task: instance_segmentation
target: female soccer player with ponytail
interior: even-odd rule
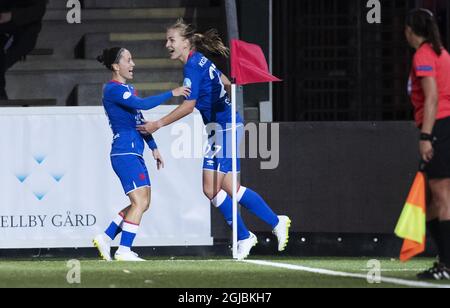
[[[130,198],[131,205],[121,211],[104,233],[97,236],[93,241],[103,259],[108,261],[112,260],[110,253],[111,242],[122,231],[120,246],[115,255],[115,259],[119,261],[145,261],[130,250],[137,233],[143,215],[148,209],[150,205],[151,187],[149,175],[143,159],[144,141],[148,144],[157,163],[157,169],[164,167],[164,162],[157,148],[156,142],[151,135],[142,135],[136,131],[136,126],[146,122],[140,110],[148,110],[158,106],[174,96],[182,96],[186,97],[190,94],[190,90],[184,86],[160,95],[142,99],[138,97],[133,85],[128,85],[127,81],[133,79],[133,72],[135,65],[128,50],[119,47],[104,50],[102,55],[98,57],[98,61],[104,64],[112,73],[112,80],[104,87],[103,98],[103,104],[109,119],[114,136],[111,154],[111,160],[113,168],[120,180],[126,195]]]
[[[166,46],[172,60],[181,61],[184,65],[184,85],[191,89],[191,93],[187,100],[170,114],[155,122],[149,122],[138,128],[143,133],[153,133],[161,128],[171,124],[192,113],[195,107],[200,111],[205,125],[213,129],[209,136],[208,152],[205,157],[203,168],[203,189],[206,196],[220,211],[229,225],[232,225],[232,189],[231,124],[232,120],[231,105],[227,92],[225,88],[231,86],[230,82],[203,53],[219,55],[227,57],[229,52],[214,29],[202,34],[196,33],[192,26],[185,24],[181,18],[175,24],[168,28]],[[291,222],[287,216],[277,216],[260,196],[260,195],[248,188],[240,186],[237,196],[240,204],[269,225],[278,239],[278,251],[284,251],[289,238],[289,229]],[[240,215],[238,215],[237,223],[238,227],[238,259],[244,259],[249,255],[251,248],[257,244],[257,237],[247,229]],[[243,134],[243,125],[241,117],[237,114],[238,132],[238,143]]]
[[[410,80],[410,91],[411,99],[415,109],[415,118],[417,125],[421,130],[419,147],[422,160],[427,163],[426,172],[431,193],[431,197],[427,211],[428,229],[436,243],[439,251],[439,261],[430,269],[418,275],[418,279],[450,279],[450,55],[443,47],[439,30],[434,16],[431,11],[423,9],[417,9],[410,12],[407,17],[405,33],[410,46],[417,50],[414,56]]]

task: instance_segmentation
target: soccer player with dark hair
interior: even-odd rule
[[[152,135],[142,135],[136,130],[136,126],[144,124],[145,120],[140,110],[149,110],[158,106],[175,96],[182,96],[186,97],[190,94],[190,90],[184,86],[159,95],[142,99],[137,96],[137,92],[132,85],[128,85],[127,81],[133,79],[135,64],[129,51],[124,48],[117,47],[110,49],[105,49],[102,55],[98,57],[98,61],[104,64],[112,73],[112,80],[104,86],[103,97],[103,104],[109,119],[114,136],[111,154],[112,167],[122,183],[125,194],[130,198],[131,205],[122,210],[104,233],[97,236],[93,241],[103,259],[108,261],[112,260],[110,253],[111,242],[122,231],[120,246],[114,256],[117,261],[143,261],[131,249],[144,213],[149,209],[151,196],[151,185],[149,175],[143,157],[144,141],[153,152],[153,156],[157,163],[158,170],[165,165]]]
[[[201,114],[205,125],[210,127],[208,152],[205,156],[203,167],[203,190],[205,195],[220,211],[229,225],[232,226],[232,181],[231,132],[232,115],[231,110],[231,103],[226,89],[231,83],[204,54],[218,55],[227,57],[229,53],[228,48],[224,46],[216,30],[211,30],[203,34],[197,33],[193,27],[180,19],[175,24],[168,28],[166,47],[170,54],[170,59],[182,62],[184,66],[184,85],[191,89],[191,93],[185,102],[170,114],[155,122],[149,122],[139,128],[141,132],[153,133],[163,127],[169,125],[190,114],[197,108]],[[258,193],[238,184],[237,198],[240,204],[270,226],[278,240],[278,250],[283,251],[288,243],[291,220],[286,216],[277,216]],[[238,259],[245,259],[257,242],[256,236],[248,230],[239,213],[237,220],[238,238]],[[237,143],[243,137],[243,122],[238,113],[237,118]],[[240,168],[238,160],[238,173]]]
[[[406,21],[405,35],[410,46],[416,50],[413,61],[409,87],[411,98],[415,111],[415,120],[421,131],[419,147],[421,158],[427,164],[425,169],[431,193],[431,199],[428,203],[427,214],[427,227],[438,247],[439,261],[430,269],[418,275],[418,279],[450,279],[450,55],[443,47],[439,30],[435,17],[431,11],[423,9],[415,9],[408,14]]]

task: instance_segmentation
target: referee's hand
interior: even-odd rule
[[[434,150],[431,141],[420,141],[420,153],[422,160],[428,163],[432,160],[434,155]]]

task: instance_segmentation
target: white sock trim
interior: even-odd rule
[[[240,202],[247,189],[246,187],[242,186],[241,186],[237,194],[237,199],[238,203]]]
[[[139,227],[138,225],[132,224],[125,222],[123,224],[123,231],[126,232],[137,234]]]
[[[218,208],[223,204],[226,199],[228,195],[227,194],[224,190],[221,190],[213,200],[211,200],[212,204],[217,208]]]
[[[122,223],[124,220],[125,219],[121,216],[119,215],[117,215],[115,219],[113,221],[116,225],[120,227]]]

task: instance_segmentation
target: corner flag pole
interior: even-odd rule
[[[231,87],[232,115],[232,177],[232,189],[233,193],[232,195],[233,207],[232,205],[233,213],[232,223],[233,229],[233,259],[238,259],[237,244],[238,239],[237,232],[237,126],[237,121],[236,117],[237,111],[237,86],[234,80]]]
[[[233,193],[232,197],[233,209],[233,255],[234,259],[238,259],[237,242],[238,237],[237,218],[237,169],[237,122],[237,85],[241,85],[266,82],[281,81],[280,79],[272,75],[269,71],[268,65],[263,52],[260,46],[235,39],[231,39],[231,72],[232,84],[231,89],[232,119],[232,183]]]

